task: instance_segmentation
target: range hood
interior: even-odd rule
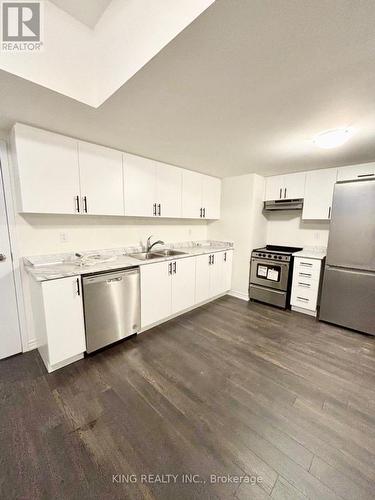
[[[284,199],[280,200],[264,201],[264,210],[267,211],[293,210],[301,210],[303,207],[303,199]]]

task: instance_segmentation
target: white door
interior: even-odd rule
[[[196,281],[195,302],[198,303],[208,300],[210,297],[210,255],[206,254],[204,255],[196,256],[196,271],[195,275],[196,277]]]
[[[330,220],[334,187],[337,176],[337,168],[333,168],[331,169],[325,169],[308,172],[306,174],[305,194],[302,217],[303,219],[324,220]]]
[[[231,289],[232,277],[233,252],[233,250],[228,250],[224,252],[222,252],[222,263],[223,267],[222,276],[222,292],[225,292]]]
[[[174,261],[172,267],[173,271],[172,280],[172,314],[179,312],[193,306],[195,301],[195,272],[196,260],[195,256],[190,258],[185,258]]]
[[[217,178],[205,175],[204,174],[202,185],[202,198],[203,214],[204,218],[209,219],[220,219],[221,190],[221,180]]]
[[[123,173],[122,162],[122,153],[118,151],[93,144],[84,142],[79,142],[78,148],[79,154],[79,164],[81,195],[81,210],[85,213],[96,215],[124,215]]]
[[[15,288],[12,262],[7,219],[2,179],[0,168],[0,298],[0,359],[19,353],[22,350],[18,317]]]
[[[201,218],[203,206],[202,205],[202,174],[195,172],[187,170],[183,170],[182,177],[182,217],[187,218]]]
[[[125,215],[132,216],[136,216],[151,217],[156,215],[156,167],[154,161],[137,156],[128,154],[124,154],[123,158],[124,164],[124,187]]]
[[[81,279],[75,276],[42,282],[42,286],[48,346],[49,364],[54,365],[86,351],[86,347],[82,295]]]
[[[157,162],[155,162],[156,166],[157,192],[157,215],[162,217],[181,218],[182,189],[182,169],[169,165]]]
[[[369,162],[371,163],[360,164],[351,166],[341,167],[338,168],[338,176],[337,180],[339,181],[369,179],[375,178],[375,162]]]
[[[283,192],[284,184],[283,175],[279,175],[277,176],[267,177],[266,180],[265,197],[265,201],[269,201],[276,200],[280,199],[284,197],[284,190]]]
[[[167,262],[155,263],[144,265],[140,267],[141,286],[141,324],[142,328],[153,324],[171,315],[171,281],[172,277],[171,272],[171,261]]]
[[[223,292],[222,286],[223,280],[223,252],[213,253],[212,255],[210,269],[210,297],[215,297]]]
[[[304,198],[305,180],[305,172],[299,172],[301,173],[296,173],[284,175],[284,181],[283,198],[288,199],[293,199]]]
[[[49,132],[20,124],[16,124],[12,136],[13,148],[15,152],[18,180],[20,191],[20,210],[24,212],[43,213],[72,214],[77,212],[77,202],[80,193],[79,184],[78,153],[78,142],[73,139]]]

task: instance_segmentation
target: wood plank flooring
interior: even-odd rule
[[[47,374],[36,351],[0,361],[0,498],[5,499],[196,499],[346,499],[374,499],[375,488],[375,338],[321,323],[310,317],[228,297],[224,297],[145,333],[51,374]],[[187,474],[194,483],[187,483]]]

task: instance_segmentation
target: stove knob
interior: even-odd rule
[[[268,254],[268,258],[271,258],[273,256],[270,254]]]
[[[281,260],[282,258],[282,256],[277,256],[279,257],[277,258]]]

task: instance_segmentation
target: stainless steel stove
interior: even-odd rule
[[[290,296],[292,280],[293,266],[293,254],[303,249],[299,247],[292,247],[271,245],[267,245],[266,247],[253,250],[251,255],[249,289],[249,294],[250,300],[255,300],[271,304],[285,309],[290,307]]]

